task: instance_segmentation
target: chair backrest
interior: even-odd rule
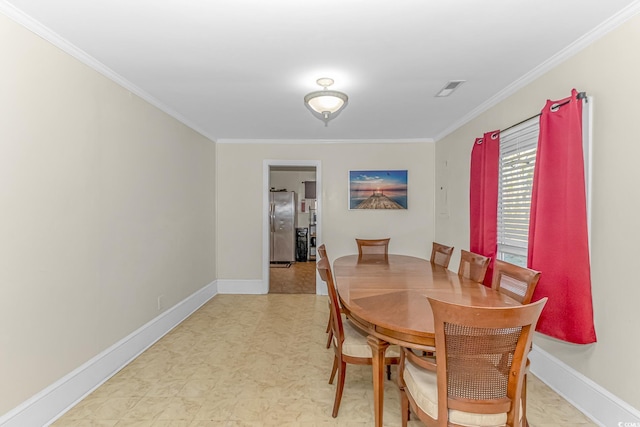
[[[530,303],[536,286],[540,278],[540,272],[516,265],[500,260],[496,259],[493,267],[492,288],[500,292],[509,296],[518,301],[522,304],[526,304]]]
[[[358,248],[358,252],[359,256],[370,254],[388,254],[388,247],[390,238],[378,239],[361,239],[355,238]]]
[[[342,351],[342,343],[344,340],[344,332],[341,313],[340,314],[339,307],[338,296],[331,270],[330,264],[327,257],[323,257],[317,262],[316,267],[321,278],[327,285],[328,291],[331,322],[331,326],[337,345],[339,351]]]
[[[320,258],[327,258],[327,256],[325,244],[321,244],[317,249],[318,255],[319,253]]]
[[[479,283],[483,283],[491,258],[478,254],[464,250],[461,250],[461,257],[458,271],[458,275],[469,279]]]
[[[534,330],[547,298],[532,304],[508,307],[479,307],[459,305],[436,300],[428,297],[434,315],[438,404],[438,419],[448,419],[449,410],[457,410],[473,413],[493,414],[507,413],[507,426],[515,426],[520,418],[522,390],[526,368],[527,356],[530,350]]]
[[[439,265],[445,268],[448,268],[450,261],[454,248],[434,242],[433,241],[432,251],[430,261],[433,264]]]

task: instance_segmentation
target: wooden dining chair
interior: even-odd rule
[[[331,298],[328,298],[329,314],[326,330],[326,333],[328,333],[328,338],[326,344],[326,348],[330,348],[333,335],[333,331],[331,326],[332,322],[331,309]],[[321,259],[328,258],[327,255],[325,244],[321,244],[317,249],[318,254]]]
[[[478,254],[464,250],[461,250],[461,255],[458,272],[458,275],[469,279],[479,283],[483,283],[491,258]]]
[[[358,249],[358,253],[360,257],[364,255],[373,254],[382,254],[387,255],[390,238],[376,239],[361,239],[355,238]]]
[[[496,259],[494,263],[492,281],[492,288],[518,301],[522,304],[526,304],[530,303],[535,289],[540,277],[540,272]]]
[[[337,417],[344,387],[347,363],[362,365],[372,365],[372,350],[367,341],[367,334],[356,327],[343,317],[341,312],[337,309],[339,305],[337,293],[328,258],[321,258],[317,264],[317,269],[322,280],[326,282],[331,302],[330,311],[332,319],[331,324],[333,331],[333,337],[332,342],[335,355],[329,383],[332,384],[337,372],[339,381],[336,386],[336,392],[332,414],[333,418]],[[399,364],[400,351],[398,346],[392,345],[386,349],[385,365]]]
[[[479,283],[482,283],[486,274],[491,258],[474,253],[465,250],[461,250],[461,255],[458,272],[458,275],[469,279]],[[433,253],[436,253],[436,259],[438,254],[442,253],[445,258],[447,251],[449,254],[445,262],[448,266],[453,248],[449,252],[449,248],[434,242],[434,248],[432,254],[432,258],[434,258]],[[425,356],[433,356],[434,351],[430,352],[426,351],[422,353]],[[435,263],[435,259],[432,259],[431,263]]]
[[[439,265],[445,268],[448,268],[452,254],[453,254],[454,247],[451,247],[437,243],[438,242],[433,242],[431,256],[429,261],[433,264]]]
[[[528,304],[531,302],[535,289],[540,278],[541,272],[496,259],[494,263],[492,281],[492,288],[518,301],[522,304]],[[527,376],[530,362],[527,359],[523,388],[522,392],[523,396],[523,413],[526,420]]]
[[[402,426],[406,427],[410,410],[428,427],[441,427],[454,425],[477,426],[506,426],[513,427],[525,425],[526,420],[521,411],[522,391],[527,356],[530,350],[534,330],[547,298],[532,304],[508,307],[479,307],[459,305],[436,300],[428,297],[434,316],[436,354],[434,363],[418,357],[408,349],[402,349],[398,380],[401,394],[401,408]]]

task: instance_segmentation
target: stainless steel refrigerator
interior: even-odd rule
[[[270,262],[295,262],[297,217],[296,212],[296,196],[295,192],[270,192],[270,209],[269,213],[270,219]]]

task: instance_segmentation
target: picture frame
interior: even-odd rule
[[[349,196],[348,205],[350,210],[404,210],[408,209],[407,197],[408,183],[408,170],[349,170]]]

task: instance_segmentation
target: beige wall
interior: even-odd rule
[[[214,227],[215,209],[215,147],[213,143],[0,14],[0,328],[0,415],[45,388],[160,314],[156,299],[163,294],[165,307],[174,305],[215,279]]]
[[[470,154],[474,138],[487,131],[506,127],[540,111],[546,100],[567,97],[573,87],[594,97],[594,124],[592,234],[592,280],[596,327],[598,343],[586,346],[571,345],[538,335],[536,344],[636,408],[640,408],[637,380],[640,376],[640,343],[635,339],[639,322],[637,303],[640,293],[636,269],[640,236],[638,217],[640,206],[637,183],[640,179],[640,169],[637,164],[640,157],[639,131],[640,59],[636,49],[640,44],[640,17],[636,17],[452,134],[437,143],[437,185],[448,188],[449,216],[439,214],[436,225],[436,238],[462,249],[469,246],[468,186]]]
[[[434,143],[409,143],[387,144],[377,143],[323,144],[257,144],[217,144],[218,219],[217,250],[218,279],[251,280],[262,279],[263,217],[263,160],[317,160],[321,162],[321,170],[317,177],[322,184],[320,224],[322,228],[322,240],[317,244],[326,243],[330,259],[357,251],[354,238],[391,237],[390,252],[426,256],[430,253],[434,232]],[[408,169],[408,209],[399,211],[376,211],[348,210],[348,171],[359,169]]]

